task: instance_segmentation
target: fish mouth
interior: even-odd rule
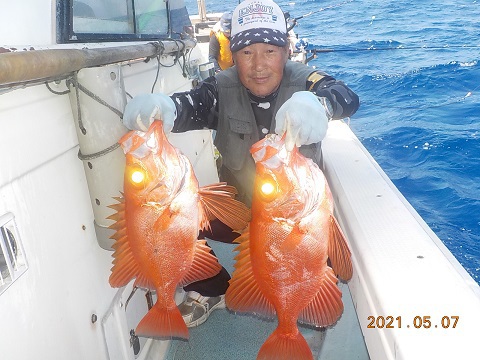
[[[253,144],[250,149],[250,152],[256,162],[263,161],[278,154],[284,147],[284,142],[280,136],[276,134],[267,134],[264,138]]]

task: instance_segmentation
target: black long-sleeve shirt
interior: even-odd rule
[[[187,92],[180,93],[176,93],[171,96],[176,105],[177,111],[177,118],[173,130],[175,132],[181,132],[205,128],[216,129],[218,124],[218,91],[217,82],[214,75],[206,79],[193,89]],[[359,98],[348,86],[332,77],[320,71],[316,71],[312,69],[312,73],[307,81],[305,85],[305,89],[314,93],[318,96],[327,98],[332,106],[331,115],[333,119],[340,119],[352,116],[359,109]],[[251,95],[252,104],[258,103],[259,99]]]

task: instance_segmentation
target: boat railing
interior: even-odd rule
[[[81,69],[106,65],[117,63],[150,59],[159,56],[181,53],[194,47],[196,43],[195,39],[178,40],[174,39],[122,46],[95,48],[42,49],[19,51],[12,49],[1,48],[4,52],[0,52],[0,89],[8,88],[68,77],[72,73]]]

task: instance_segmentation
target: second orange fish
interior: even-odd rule
[[[258,354],[258,359],[287,360],[313,359],[312,352],[297,326],[297,321],[320,327],[334,324],[343,312],[341,293],[337,285],[337,275],[347,281],[352,275],[350,252],[344,237],[333,215],[333,199],[327,182],[322,172],[313,161],[302,156],[295,147],[290,153],[285,149],[284,138],[271,134],[252,146],[251,152],[256,163],[256,173],[252,206],[252,219],[248,231],[240,237],[234,272],[226,296],[226,305],[231,310],[278,318],[278,326],[262,346]],[[326,264],[330,260],[332,268]]]

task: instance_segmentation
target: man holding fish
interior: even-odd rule
[[[359,107],[359,97],[342,82],[325,73],[305,65],[288,60],[289,48],[285,18],[279,6],[271,0],[247,0],[240,3],[233,12],[231,35],[231,48],[235,65],[203,81],[193,90],[168,96],[161,94],[148,94],[136,96],[126,105],[123,120],[126,127],[133,130],[147,131],[154,120],[162,120],[165,131],[181,132],[205,128],[216,129],[215,144],[222,156],[223,162],[220,172],[221,180],[237,188],[239,200],[251,207],[254,194],[255,163],[249,148],[270,133],[282,134],[286,151],[291,152],[298,146],[301,153],[319,163],[320,143],[326,133],[329,119],[340,119],[353,115]],[[212,310],[225,306],[224,297],[229,285],[230,275],[224,268],[219,274],[211,278],[185,286],[187,293],[186,301],[179,306],[188,327],[195,326],[204,322]],[[231,243],[236,236],[231,230],[220,222],[212,222],[212,232],[203,234],[208,238]]]

